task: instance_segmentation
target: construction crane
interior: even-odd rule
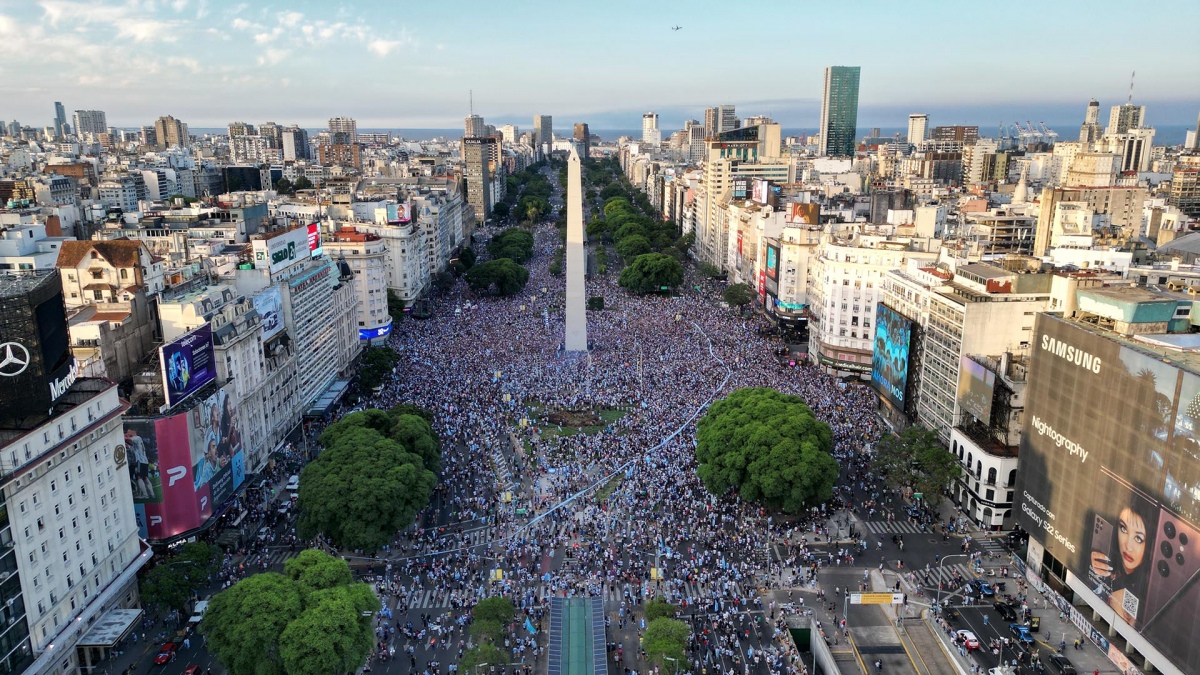
[[[1046,143],[1054,144],[1059,134],[1045,126],[1043,122],[1039,122],[1039,125]]]

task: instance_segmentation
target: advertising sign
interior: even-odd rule
[[[766,274],[764,270],[760,270],[758,276],[758,287],[757,289],[760,303],[765,302],[766,288]]]
[[[212,333],[210,324],[206,324],[160,348],[160,362],[167,406],[174,406],[216,378],[216,371]]]
[[[316,257],[324,253],[321,244],[320,228],[318,223],[312,223],[307,225],[307,240],[310,257]]]
[[[766,267],[765,269],[767,277],[773,280],[778,280],[779,248],[770,244],[766,248]]]
[[[304,258],[306,252],[310,255],[308,227],[298,227],[269,239],[256,239],[251,242],[254,253],[254,264],[256,269],[268,269],[272,275]]]
[[[252,297],[253,304],[261,318],[261,322],[263,329],[263,341],[269,340],[279,333],[284,327],[281,292],[279,286],[270,286]]]
[[[803,203],[793,202],[789,207],[787,221],[792,224],[798,224],[819,225],[819,218],[820,208],[818,204],[812,203]]]
[[[389,335],[393,325],[391,323],[378,328],[370,329],[362,328],[358,329],[359,339],[362,340],[370,340],[385,337]]]
[[[389,223],[403,223],[411,221],[410,204],[406,202],[405,203],[395,204],[388,203],[387,208],[387,218]]]
[[[1130,626],[1184,672],[1200,672],[1200,646],[1193,631],[1200,620],[1200,434],[1200,378],[1164,362],[1160,355],[1127,346],[1060,318],[1039,314],[1035,325],[1019,471],[1018,518],[1038,542],[1067,568],[1067,585],[1115,623]]]
[[[244,481],[245,475],[242,428],[238,413],[233,403],[233,384],[228,384],[189,412],[189,438],[193,480],[202,522],[210,515],[213,508],[228,499]]]
[[[735,198],[743,199],[747,197],[749,186],[749,181],[745,178],[734,178],[732,181],[732,196]]]
[[[996,376],[994,372],[964,354],[961,358],[957,398],[959,407],[973,415],[977,419],[986,424],[990,421]]]
[[[882,303],[878,303],[875,318],[875,334],[871,376],[871,384],[878,392],[900,410],[905,410],[910,348],[912,337],[912,321]]]
[[[755,179],[753,183],[752,194],[752,200],[757,203],[764,205],[768,204],[770,192],[771,194],[769,181],[759,179]]]

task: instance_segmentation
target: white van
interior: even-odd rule
[[[201,621],[209,603],[210,602],[206,600],[196,602],[193,615],[190,618],[188,623],[190,627],[195,628]]]
[[[294,492],[298,491],[299,480],[299,476],[294,474],[295,475],[291,475],[286,485],[285,490],[289,492]]]

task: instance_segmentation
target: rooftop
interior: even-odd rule
[[[43,284],[52,283],[57,279],[57,269],[40,270],[17,272],[6,272],[0,275],[0,297],[8,297],[24,295],[34,290]]]

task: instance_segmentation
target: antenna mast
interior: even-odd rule
[[[1136,71],[1131,72],[1131,76],[1129,92],[1127,100],[1127,105],[1131,105],[1133,86],[1134,88],[1134,82]]]
[[[474,116],[473,115],[473,90],[469,90],[469,107],[470,115]]]

